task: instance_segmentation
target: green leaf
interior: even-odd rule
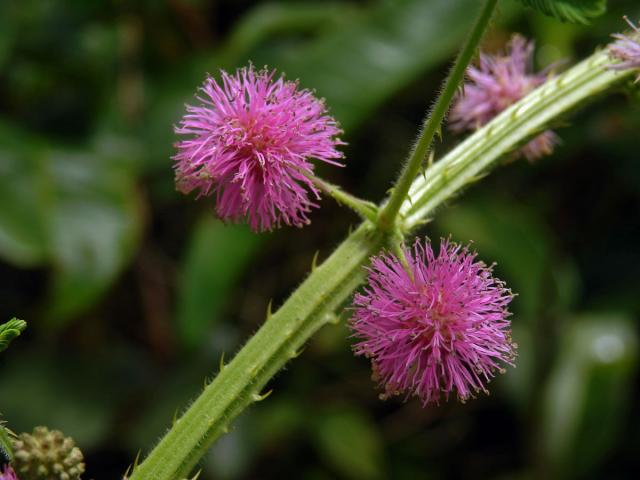
[[[105,145],[80,149],[54,147],[38,137],[0,122],[0,202],[7,207],[0,209],[0,255],[20,267],[51,267],[53,272],[50,297],[46,309],[49,319],[59,323],[71,318],[100,298],[131,256],[140,236],[142,208],[131,171],[123,167],[123,156],[128,155],[111,139]]]
[[[315,435],[316,445],[322,455],[345,477],[355,479],[376,479],[384,477],[383,453],[382,440],[380,433],[374,423],[364,416],[359,411],[348,409],[326,411],[319,416],[319,420],[315,426]]]
[[[215,219],[209,212],[195,227],[187,253],[179,286],[176,326],[178,336],[185,347],[192,348],[202,344],[202,339],[220,317],[221,311],[239,277],[246,268],[263,237],[253,233],[245,226],[225,225]]]
[[[552,16],[562,21],[567,21],[575,23],[589,24],[590,20],[605,13],[606,9],[606,0],[519,0],[524,4],[536,9],[547,15]]]
[[[48,181],[42,156],[36,153],[42,148],[41,143],[17,129],[12,128],[0,121],[0,204],[4,206],[0,210],[0,255],[20,267],[34,267],[44,262],[48,253],[46,222],[47,187]]]
[[[57,323],[70,318],[98,300],[127,262],[139,240],[141,224],[141,206],[133,181],[128,172],[117,169],[106,159],[90,152],[55,151],[49,157],[52,180],[52,193],[53,201],[48,224],[51,259],[54,267],[53,286],[47,312],[50,319]]]
[[[286,34],[307,34],[325,29],[330,25],[343,25],[357,15],[358,11],[353,5],[341,2],[325,1],[320,2],[309,1],[302,3],[267,3],[259,4],[247,12],[237,23],[227,39],[222,50],[223,63],[235,63],[236,59],[240,59],[244,57],[251,58],[247,53],[271,37]]]
[[[5,323],[0,325],[0,352],[6,349],[11,341],[15,338],[20,335],[27,325],[25,321],[15,318]]]

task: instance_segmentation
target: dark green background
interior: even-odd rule
[[[16,432],[41,424],[72,434],[87,456],[89,479],[117,479],[139,450],[147,450],[216,369],[223,351],[228,358],[261,323],[270,298],[277,306],[306,274],[316,249],[323,259],[358,219],[325,198],[310,227],[257,236],[244,227],[224,226],[214,219],[211,199],[184,198],[174,191],[171,157],[176,137],[171,130],[206,74],[252,63],[276,68],[324,97],[345,130],[346,168],[320,168],[321,175],[363,197],[380,200],[390,185],[472,19],[478,0],[330,1],[271,2],[182,0],[161,1],[3,0],[0,9],[0,320],[16,315],[29,321],[29,329],[0,358],[0,412]],[[637,378],[640,250],[640,97],[630,89],[588,105],[557,128],[564,142],[553,156],[535,163],[511,162],[449,203],[423,233],[475,244],[482,260],[498,263],[496,271],[519,295],[513,303],[514,336],[519,345],[518,365],[491,385],[492,395],[470,402],[423,409],[416,400],[379,402],[366,361],[352,357],[344,323],[323,329],[309,344],[304,353],[271,383],[271,398],[244,414],[204,459],[202,479],[291,478],[316,479],[636,478],[640,472],[640,395]],[[622,14],[640,17],[636,0],[612,0],[609,12],[588,27],[562,24],[506,0],[484,45],[489,51],[502,48],[514,30],[536,39],[538,67],[566,59],[570,64],[608,42],[610,33],[623,29]],[[447,132],[438,155],[459,140]]]

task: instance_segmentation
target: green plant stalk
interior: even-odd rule
[[[173,426],[144,462],[134,469],[131,479],[175,480],[186,477],[214,440],[227,431],[230,422],[249,405],[262,399],[261,392],[266,383],[289,360],[298,355],[299,350],[310,336],[322,326],[334,320],[333,312],[345,301],[350,293],[361,283],[364,273],[361,267],[372,253],[378,251],[383,243],[383,235],[377,232],[371,222],[365,222],[350,235],[322,265],[311,269],[311,273],[280,309],[274,314],[267,313],[266,322],[238,353],[229,365],[222,367],[216,378],[202,393],[180,419]]]
[[[364,220],[369,220],[372,222],[376,222],[378,211],[378,206],[372,202],[361,199],[342,190],[341,188],[313,175],[307,175],[308,178],[320,189],[332,197],[337,202],[346,206],[355,212]]]
[[[322,326],[333,321],[335,312],[364,278],[363,266],[371,255],[376,254],[388,239],[388,234],[372,223],[366,221],[345,239],[324,263],[316,268],[275,314],[267,314],[267,320],[258,331],[177,421],[141,464],[134,469],[130,480],[173,480],[185,478],[214,441],[227,431],[234,418],[250,405],[265,398],[261,393],[266,384],[290,359],[294,358],[307,340]],[[610,62],[605,52],[599,52],[533,92],[477,132],[442,159],[428,168],[423,177],[415,180],[410,191],[412,199],[401,206],[405,222],[395,233],[405,235],[412,228],[416,227],[440,205],[497,164],[499,159],[556,119],[582,103],[628,79],[633,72],[614,72],[603,68]]]
[[[504,111],[483,128],[471,135],[440,161],[433,164],[423,175],[416,178],[399,213],[404,220],[403,230],[409,231],[423,223],[436,208],[467,185],[476,182],[489,167],[493,166],[496,159],[513,152],[523,143],[546,129],[548,125],[579,105],[606,91],[619,82],[632,76],[634,71],[616,71],[605,68],[613,62],[606,50],[602,50],[567,71],[548,81],[521,100]]]
[[[390,233],[395,228],[396,218],[414,180],[418,174],[430,149],[436,134],[441,131],[441,125],[453,99],[464,78],[468,66],[473,58],[493,15],[498,0],[486,0],[482,10],[467,40],[459,54],[439,96],[433,108],[425,119],[417,141],[398,179],[392,189],[389,199],[381,209],[378,220],[379,228]]]

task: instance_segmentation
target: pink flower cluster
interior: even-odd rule
[[[637,34],[635,38],[621,34],[614,34],[615,42],[609,46],[609,52],[611,56],[619,62],[609,66],[612,69],[619,70],[636,69],[640,69],[640,28],[632,23],[627,17],[624,17],[626,21]],[[636,82],[640,82],[640,74],[639,72]]]
[[[309,197],[310,191],[317,200],[320,194],[309,178],[314,168],[310,158],[337,165],[343,156],[335,147],[343,143],[337,137],[341,132],[335,120],[328,115],[324,103],[307,90],[299,90],[296,82],[285,81],[283,77],[275,78],[275,72],[257,71],[250,66],[238,70],[233,76],[221,71],[221,83],[209,77],[200,89],[199,106],[190,106],[175,133],[189,137],[176,143],[177,152],[173,158],[178,190],[185,193],[195,190],[201,195],[216,194],[216,214],[225,221],[238,222],[247,221],[254,231],[270,230],[283,224],[301,226],[309,222],[307,215],[311,208],[317,206]]]
[[[442,394],[446,401],[453,393],[463,402],[480,391],[487,392],[485,384],[506,364],[513,365],[516,346],[511,339],[508,305],[513,297],[501,281],[493,277],[491,268],[476,259],[476,254],[452,242],[442,240],[439,253],[435,254],[429,241],[416,240],[412,250],[404,249],[407,267],[393,254],[373,256],[365,291],[354,296],[354,314],[350,322],[354,337],[359,340],[354,346],[355,353],[370,358],[375,378],[384,389],[383,398],[401,394],[418,396],[424,404],[439,403]]]
[[[516,35],[511,40],[506,55],[493,55],[481,54],[478,67],[469,67],[467,74],[470,81],[464,85],[462,93],[458,95],[449,116],[450,128],[455,131],[474,130],[487,123],[505,109],[519,100],[546,81],[549,75],[545,73],[532,73],[532,57],[534,49],[534,42],[527,42],[522,36]],[[535,137],[520,149],[518,153],[531,161],[552,153],[554,146],[560,141],[554,132],[547,130]]]

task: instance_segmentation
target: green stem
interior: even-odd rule
[[[185,413],[172,427],[143,463],[134,470],[130,480],[152,479],[157,480],[172,480],[186,477],[214,440],[227,431],[232,420],[249,405],[262,399],[260,394],[267,381],[291,359],[295,357],[308,338],[323,325],[333,320],[333,313],[361,282],[364,274],[362,267],[370,255],[379,250],[383,243],[383,236],[376,232],[372,224],[367,221],[350,235],[323,264],[316,268],[276,313],[267,315],[267,320],[259,330],[207,387]]]
[[[378,214],[378,206],[372,202],[361,199],[344,191],[339,187],[323,180],[321,178],[311,175],[306,176],[320,189],[331,196],[340,204],[346,205],[348,207],[356,213],[364,220],[368,220],[375,224]]]
[[[360,283],[365,275],[362,267],[389,239],[389,235],[369,222],[365,222],[346,239],[321,266],[317,267],[276,313],[269,315],[265,323],[171,428],[141,465],[134,469],[131,480],[173,480],[185,478],[212,443],[229,428],[229,423],[249,405],[264,398],[260,393],[268,381],[289,359],[293,358],[312,334],[335,317],[333,313]],[[424,177],[416,178],[411,188],[412,203],[406,202],[401,206],[407,227],[402,232],[415,227],[441,204],[477,178],[482,173],[497,165],[500,158],[565,113],[631,76],[633,71],[615,72],[604,69],[610,61],[605,52],[599,52],[541,87],[496,118],[427,170]]]
[[[606,68],[612,63],[607,51],[603,49],[564,73],[550,80],[496,117],[483,128],[477,131],[427,170],[424,175],[415,179],[400,212],[405,221],[403,227],[406,232],[417,227],[441,204],[468,185],[478,180],[488,168],[493,166],[497,159],[513,151],[520,145],[547,128],[549,124],[587,100],[591,100],[621,81],[633,75],[633,71],[615,71]]]
[[[420,170],[432,144],[435,136],[440,131],[442,122],[459,87],[464,79],[465,73],[489,24],[498,0],[486,0],[483,8],[465,44],[459,54],[439,96],[434,107],[425,120],[417,141],[401,173],[392,190],[391,196],[379,215],[378,224],[382,230],[391,231],[395,228],[396,218],[403,202],[406,198],[412,183]]]

